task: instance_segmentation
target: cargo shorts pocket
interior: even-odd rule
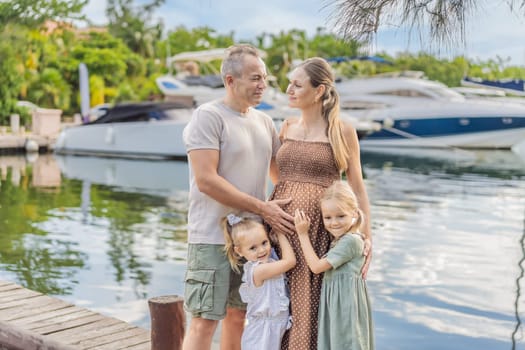
[[[215,270],[187,270],[185,278],[185,302],[187,311],[200,312],[207,312],[213,310],[214,284],[214,278]]]

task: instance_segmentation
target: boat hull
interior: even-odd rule
[[[137,122],[94,124],[77,126],[64,129],[60,134],[54,148],[55,152],[59,154],[91,155],[130,158],[141,158],[186,159],[186,152],[182,137],[182,133],[188,121],[175,121],[171,120],[159,121],[152,120],[147,122]]]
[[[515,144],[525,139],[525,116],[514,117],[510,116],[503,117],[472,117],[450,118],[426,118],[395,120],[391,122],[382,121],[383,127],[380,131],[370,134],[362,142],[362,147],[376,147],[380,146],[391,147],[454,147],[480,149],[509,149]]]

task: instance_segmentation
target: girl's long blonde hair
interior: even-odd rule
[[[235,252],[235,247],[239,245],[239,241],[244,234],[254,229],[260,229],[266,232],[266,230],[263,224],[251,218],[241,217],[239,222],[232,225],[229,222],[227,217],[224,217],[221,221],[221,226],[223,229],[223,233],[225,242],[224,250],[232,268],[235,272],[240,273],[239,267],[242,265],[241,257]]]
[[[314,57],[306,60],[299,65],[306,73],[310,77],[310,82],[315,89],[322,84],[326,87],[324,93],[321,97],[322,105],[322,115],[327,123],[326,135],[327,135],[332,148],[337,166],[340,172],[345,171],[348,167],[349,147],[344,136],[344,125],[339,116],[340,112],[339,95],[335,88],[335,80],[331,67],[325,59],[318,57]]]
[[[327,200],[335,200],[340,209],[348,213],[352,212],[356,212],[357,218],[354,224],[350,228],[350,232],[354,233],[358,233],[365,219],[364,214],[361,209],[359,209],[357,197],[348,183],[348,182],[341,180],[337,180],[325,190],[324,194],[320,197],[320,203]]]

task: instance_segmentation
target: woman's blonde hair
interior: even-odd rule
[[[299,65],[306,73],[309,76],[311,85],[315,88],[321,85],[325,86],[324,94],[321,96],[322,106],[322,115],[327,123],[326,135],[327,135],[332,148],[337,166],[340,172],[345,171],[348,167],[349,147],[344,136],[344,125],[339,116],[340,112],[339,95],[335,88],[335,81],[333,72],[331,67],[325,59],[318,57],[314,57],[306,60]]]
[[[323,194],[320,199],[320,203],[327,200],[335,200],[339,208],[344,211],[348,213],[355,212],[357,216],[355,223],[350,227],[350,232],[358,232],[362,225],[364,221],[364,214],[359,207],[357,197],[348,183],[348,182],[341,180],[336,180],[332,185],[327,188]]]
[[[241,217],[236,217],[236,222],[232,224],[229,222],[228,217],[224,217],[221,221],[225,241],[225,245],[224,249],[227,257],[233,270],[238,273],[240,272],[239,268],[242,264],[241,258],[235,251],[235,247],[239,246],[239,242],[243,235],[254,229],[260,229],[266,232],[266,230],[263,224],[251,218]]]

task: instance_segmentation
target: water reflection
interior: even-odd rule
[[[21,282],[29,288],[49,294],[65,295],[72,293],[76,283],[74,278],[76,270],[84,267],[87,255],[80,251],[74,243],[68,241],[67,237],[55,236],[48,236],[46,231],[38,229],[38,224],[49,219],[48,210],[55,208],[56,204],[64,201],[63,193],[59,191],[61,182],[60,171],[51,157],[39,157],[31,162],[23,156],[5,156],[0,158],[1,179],[0,184],[0,228],[1,265],[4,272],[10,279]]]
[[[54,158],[57,162],[61,172],[67,178],[81,180],[100,185],[111,186],[117,191],[143,193],[147,194],[167,196],[178,195],[187,191],[189,184],[189,177],[187,163],[182,161],[160,161],[136,160],[113,158],[65,156],[55,155]]]
[[[148,287],[154,278],[154,269],[165,269],[164,265],[183,264],[185,256],[186,204],[188,181],[188,168],[185,162],[160,162],[78,157],[55,157],[50,154],[33,159],[27,159],[22,156],[0,157],[1,178],[0,185],[0,263],[2,267],[1,278],[15,281],[29,288],[52,295],[71,296],[74,302],[109,309],[117,301],[143,300],[148,294]],[[138,318],[145,317],[142,311]],[[83,292],[90,292],[95,298]]]
[[[442,349],[464,349],[468,348],[501,349],[510,347],[514,342],[513,331],[521,334],[523,328],[515,322],[524,306],[515,287],[521,273],[520,261],[523,257],[522,243],[525,200],[525,185],[522,180],[525,174],[525,162],[510,152],[468,152],[431,158],[421,158],[416,155],[385,153],[363,153],[362,160],[371,202],[375,236],[374,259],[369,279],[374,300],[376,321],[379,325],[378,348],[390,349],[409,348]],[[521,347],[525,346],[521,337],[517,342]]]
[[[449,149],[426,149],[390,148],[392,149],[372,150],[362,151],[362,157],[366,162],[368,166],[373,168],[384,167],[395,167],[401,169],[408,169],[412,172],[425,174],[442,172],[441,173],[449,175],[476,174],[506,179],[516,177],[525,176],[525,154],[521,155],[515,152],[500,150],[465,150],[453,148]]]
[[[517,336],[520,330],[522,322],[521,321],[521,316],[519,310],[519,306],[521,294],[521,280],[523,279],[524,273],[523,263],[525,260],[525,221],[524,219],[523,233],[520,240],[520,245],[522,252],[522,257],[519,262],[518,265],[520,273],[516,281],[516,297],[514,305],[515,305],[515,309],[516,325],[512,334],[512,350],[516,350],[519,345],[518,343],[522,338]]]
[[[451,150],[437,155],[362,152],[362,163],[371,203],[374,238],[374,258],[369,277],[370,290],[373,301],[377,349],[492,349],[525,348],[522,324],[524,305],[520,287],[523,281],[525,202],[525,168],[523,159],[510,152],[479,152]],[[22,157],[0,157],[0,278],[14,281],[34,289],[61,296],[67,300],[145,327],[149,327],[148,297],[166,294],[182,294],[186,247],[185,242],[188,169],[185,162],[155,162],[96,158],[51,156],[29,161]]]

